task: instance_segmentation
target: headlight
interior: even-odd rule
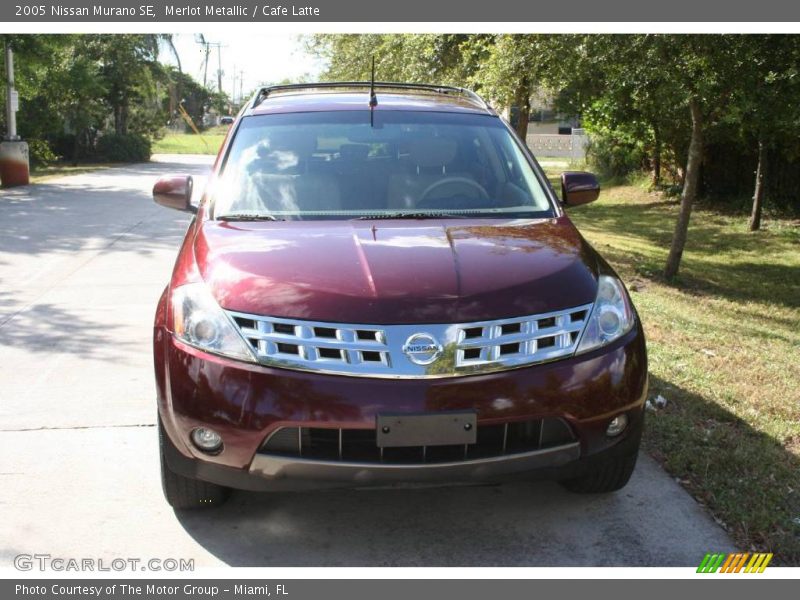
[[[611,342],[630,331],[634,323],[634,316],[630,301],[621,283],[617,278],[607,275],[600,275],[597,296],[590,317],[578,346],[576,353],[586,352],[602,346]]]
[[[254,362],[254,357],[246,343],[203,283],[192,283],[176,288],[173,292],[172,299],[174,334],[178,339],[190,345],[206,351],[248,361]]]

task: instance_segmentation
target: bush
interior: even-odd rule
[[[31,167],[44,167],[56,161],[59,157],[53,150],[47,141],[40,139],[28,139],[29,156]]]
[[[607,133],[602,134],[593,134],[590,139],[590,144],[587,150],[587,159],[596,173],[603,179],[624,179],[635,172],[641,171],[647,160],[647,155],[641,142],[623,135],[619,136]]]
[[[98,141],[95,150],[96,154],[95,159],[101,162],[144,162],[149,161],[151,154],[151,142],[147,137],[137,134],[123,134],[109,133],[102,136]]]
[[[85,130],[78,135],[71,133],[61,133],[49,139],[50,143],[54,150],[63,160],[75,163],[85,160],[90,160],[94,159],[95,149],[95,141],[97,137],[97,133],[92,130]]]

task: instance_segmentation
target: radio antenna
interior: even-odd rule
[[[374,88],[375,80],[375,58],[373,54],[372,59],[371,75],[370,88],[370,96],[369,100],[370,114],[370,126],[374,128],[374,109],[378,103]]]

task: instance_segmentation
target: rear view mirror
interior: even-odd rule
[[[586,204],[594,201],[598,198],[600,191],[600,185],[596,177],[592,174],[587,172],[572,171],[562,173],[561,177],[562,197],[562,201],[565,206],[576,206]]]
[[[191,204],[193,188],[193,180],[191,176],[187,175],[174,175],[161,177],[155,184],[153,188],[153,198],[156,203],[165,207],[186,212],[196,213],[198,208]]]

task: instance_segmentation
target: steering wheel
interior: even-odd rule
[[[459,186],[471,188],[471,190],[477,191],[479,199],[484,200],[488,200],[489,196],[484,187],[474,180],[470,178],[452,176],[454,177],[446,177],[435,182],[426,188],[422,193],[417,202],[418,205],[424,201],[436,190],[449,185]]]

